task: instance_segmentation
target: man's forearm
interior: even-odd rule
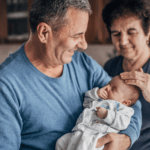
[[[128,136],[124,134],[113,133],[109,133],[107,134],[101,138],[99,139],[98,139],[97,143],[96,148],[98,148],[104,145],[105,145],[103,150],[126,150],[130,147],[131,143],[131,141],[129,137],[130,136]]]
[[[125,134],[129,136],[131,140],[131,147],[135,141],[139,138],[140,134],[140,132],[142,124],[141,108],[141,104],[140,101],[137,101],[136,104],[135,103],[132,107],[134,110],[134,114],[131,119],[130,123],[127,129],[120,132],[120,134]]]
[[[131,144],[131,140],[129,136],[125,134],[121,134],[122,138],[122,143],[126,145],[123,146],[126,147],[128,149],[129,148]]]

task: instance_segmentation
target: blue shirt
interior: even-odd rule
[[[84,53],[79,52],[75,52],[70,63],[64,65],[63,72],[62,76],[58,78],[52,78],[47,76],[35,68],[32,64],[28,59],[25,53],[23,44],[20,49],[13,54],[8,57],[0,66],[0,150],[42,150],[55,150],[55,144],[57,139],[66,133],[70,132],[75,125],[77,119],[79,115],[83,110],[82,106],[83,102],[84,93],[89,90],[95,87],[102,87],[106,85],[111,79],[108,75],[98,63]]]

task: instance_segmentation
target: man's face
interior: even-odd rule
[[[117,76],[115,77],[110,81],[108,85],[105,86],[107,87],[106,90],[108,95],[107,99],[110,99],[115,100],[121,103],[123,102],[124,98],[124,93],[127,89],[128,91],[128,85],[124,83],[124,81],[119,78],[121,77]]]
[[[51,44],[49,44],[49,47],[47,53],[49,56],[52,61],[53,59],[53,64],[54,66],[61,65],[68,63],[70,63],[74,54],[74,51],[78,49],[78,48],[85,49],[87,48],[87,43],[85,39],[85,31],[86,33],[89,18],[89,14],[88,13],[77,9],[71,8],[69,8],[67,12],[66,17],[68,21],[68,23],[61,29],[58,32],[54,33],[53,34],[52,38],[49,39]]]

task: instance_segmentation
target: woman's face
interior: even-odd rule
[[[112,41],[115,47],[118,52],[118,54],[123,56],[124,58],[129,59],[134,59],[136,60],[143,55],[143,52],[148,52],[149,50],[148,44],[147,43],[149,40],[149,32],[147,36],[145,34],[142,27],[141,20],[136,17],[121,17],[123,18],[119,18],[113,21],[112,25],[110,29],[111,29],[111,35]]]

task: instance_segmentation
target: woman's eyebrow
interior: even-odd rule
[[[111,33],[118,33],[120,31],[114,30],[112,30]],[[136,29],[134,28],[130,28],[127,30],[132,30],[136,31]]]
[[[116,33],[117,32],[118,33],[120,31],[115,30],[110,32],[112,33]]]
[[[127,30],[137,30],[134,28],[130,28]]]

